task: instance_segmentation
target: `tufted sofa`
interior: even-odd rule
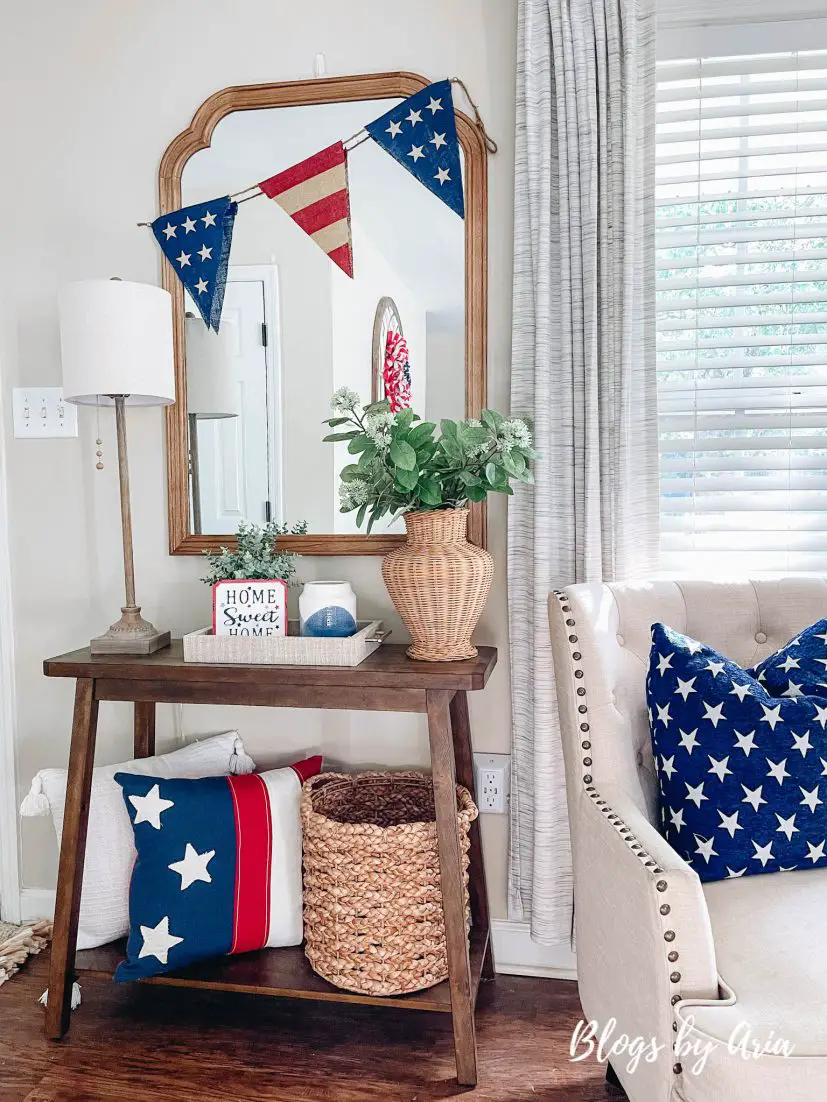
[[[803,577],[735,583],[693,581],[571,586],[550,596],[550,625],[562,731],[573,854],[579,991],[585,1016],[617,1042],[623,1033],[648,1045],[636,1066],[629,1051],[610,1054],[612,1068],[632,1102],[731,1102],[748,1099],[805,1102],[827,1099],[827,868],[751,877],[702,885],[696,874],[671,848],[657,831],[657,785],[651,750],[644,686],[652,623],[658,621],[705,642],[745,667],[760,661],[813,621],[827,615],[827,579]],[[783,1055],[782,1042],[793,1046],[792,1055]],[[748,1054],[767,1049],[758,1059]]]

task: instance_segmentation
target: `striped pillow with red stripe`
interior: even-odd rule
[[[125,961],[117,967],[116,981],[142,979],[218,955],[298,944],[302,941],[302,860],[299,804],[302,782],[320,771],[323,759],[318,755],[284,768],[255,774],[197,779],[174,779],[119,773],[114,778],[120,785],[133,828],[137,853],[130,889],[130,930]]]

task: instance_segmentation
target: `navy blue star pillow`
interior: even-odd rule
[[[654,624],[646,687],[653,747],[660,788],[661,830],[668,842],[696,870],[703,881],[827,865],[827,702],[809,696],[773,698],[755,677],[711,648],[659,624]]]
[[[759,680],[772,696],[798,697],[804,695],[827,697],[827,620],[823,618],[789,641],[783,648],[767,658],[748,672]]]

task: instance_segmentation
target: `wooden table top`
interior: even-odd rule
[[[375,688],[472,691],[484,688],[497,660],[497,649],[492,647],[480,647],[476,658],[463,661],[435,663],[411,660],[407,657],[405,644],[383,644],[356,667],[222,664],[184,662],[182,639],[173,639],[169,647],[147,656],[114,655],[92,656],[88,647],[45,660],[43,669],[46,676],[78,678],[163,681],[181,683],[208,682],[240,685]]]

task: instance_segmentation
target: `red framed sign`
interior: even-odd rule
[[[258,636],[262,637],[283,636],[287,634],[287,583],[280,579],[266,580],[241,580],[222,580],[213,585],[213,634],[232,636]]]

